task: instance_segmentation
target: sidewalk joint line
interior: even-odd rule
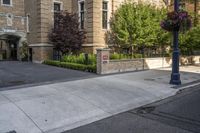
[[[0,94],[2,95],[13,104],[21,111],[23,112],[21,113],[24,113],[26,117],[28,117],[37,128],[42,132],[40,133],[44,133],[44,131],[33,121],[35,120],[32,120],[30,116],[27,115],[29,114],[27,114],[22,110],[24,109],[22,109],[14,102],[6,96],[4,94]]]
[[[112,113],[108,111],[106,111],[97,105],[94,104],[88,101],[88,100],[84,98],[79,96],[72,93],[71,94],[73,95],[80,98],[81,99],[90,104],[96,107],[102,111],[111,115],[112,115]]]

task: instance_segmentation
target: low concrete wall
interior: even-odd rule
[[[166,67],[170,67],[172,63],[172,59],[170,57],[166,57],[162,58],[163,57],[155,58],[136,59],[128,60],[109,60],[109,54],[110,54],[108,49],[100,49],[98,50],[97,51],[97,74],[106,74],[122,72],[134,71],[148,69],[153,69]],[[182,56],[184,57],[180,57],[180,65],[189,65],[200,64],[200,56]]]
[[[200,56],[182,56],[180,59],[180,65],[189,65],[200,64]]]
[[[107,74],[111,73],[124,72],[133,71],[147,69],[147,65],[142,65],[146,63],[142,63],[144,62],[143,59],[136,59],[134,60],[110,60],[109,63],[105,63],[102,68],[101,70],[101,74]]]
[[[148,67],[148,69],[153,69],[165,67],[170,67],[172,63],[172,61],[171,57],[163,57],[165,58],[160,57],[158,58],[145,58],[145,62]],[[200,62],[200,56],[181,56],[180,59],[180,65],[190,65],[199,64]]]
[[[150,69],[160,68],[165,67],[170,67],[172,62],[171,58],[166,58],[168,57],[164,58],[158,57],[160,58],[145,58],[145,63],[147,64],[147,68]]]

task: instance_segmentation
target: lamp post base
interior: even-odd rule
[[[171,76],[170,84],[176,85],[180,85],[181,84],[180,75],[179,73],[172,73]]]

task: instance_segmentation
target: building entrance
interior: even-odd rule
[[[0,60],[17,60],[18,50],[18,45],[20,37],[15,36],[11,35],[1,35],[0,38]]]

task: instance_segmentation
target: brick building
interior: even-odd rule
[[[29,59],[35,62],[42,62],[43,60],[52,58],[53,52],[53,45],[49,42],[48,35],[53,26],[54,18],[54,13],[61,10],[66,10],[72,13],[78,13],[80,20],[80,28],[86,29],[87,35],[87,40],[82,49],[85,52],[95,53],[97,48],[103,48],[107,47],[106,38],[105,34],[109,29],[109,19],[112,13],[116,10],[120,3],[125,0],[1,0],[0,7],[0,60],[5,59],[20,59],[19,48],[22,44],[22,42],[26,39],[28,43],[29,47]],[[147,1],[161,7],[164,3],[161,0],[149,0]]]
[[[18,58],[19,58],[19,52],[16,51],[18,51],[21,44],[26,38],[26,34],[27,28],[26,30],[27,19],[25,15],[24,0],[0,0],[0,60],[4,59],[8,59],[15,60]]]

